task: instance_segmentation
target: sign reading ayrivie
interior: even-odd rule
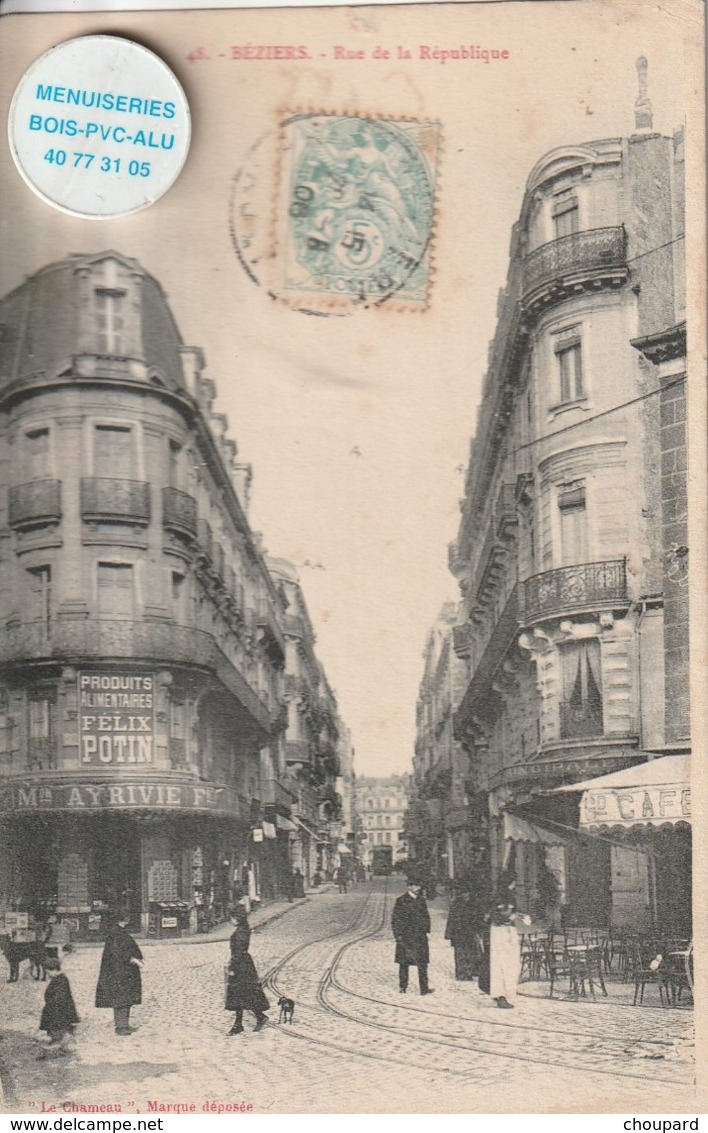
[[[145,781],[141,780],[119,783],[90,782],[78,778],[74,781],[39,784],[26,779],[7,784],[0,792],[0,811],[62,811],[83,812],[107,810],[180,810],[218,812],[242,817],[243,806],[237,793],[229,788],[187,783],[174,783],[166,779]]]
[[[98,766],[152,764],[154,755],[154,693],[155,681],[153,675],[102,673],[82,671],[78,676],[79,724],[80,761],[82,765]]]

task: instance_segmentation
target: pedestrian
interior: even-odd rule
[[[312,881],[313,887],[318,888],[322,883],[322,877],[318,869],[314,875]]]
[[[235,930],[230,939],[230,961],[228,969],[225,1010],[235,1011],[234,1025],[227,1034],[234,1035],[243,1033],[243,1011],[248,1010],[254,1012],[256,1019],[255,1031],[260,1031],[267,1022],[266,1013],[270,1005],[261,987],[253,960],[249,952],[250,938],[251,933],[246,911],[243,906],[237,905],[230,916]]]
[[[348,873],[344,866],[339,866],[336,871],[334,880],[337,882],[339,893],[347,893]]]
[[[514,879],[501,884],[494,901],[490,916],[490,959],[489,992],[499,1008],[508,1009],[513,1008],[516,997],[520,972],[520,939],[516,925],[519,920],[528,925],[532,922],[530,917],[517,912],[515,894],[516,883]]]
[[[49,1034],[49,1046],[51,1053],[70,1054],[74,1028],[80,1021],[75,1005],[68,976],[75,954],[72,944],[65,944],[62,950],[61,958],[47,957],[45,964],[45,970],[56,972],[48,982],[44,996],[44,1005],[41,1015],[39,1029]],[[48,1056],[50,1050],[40,1053],[40,1059]]]
[[[408,882],[408,890],[396,899],[392,916],[392,930],[396,940],[395,961],[399,967],[399,992],[405,993],[408,986],[410,965],[417,966],[420,995],[431,994],[434,990],[428,986],[429,949],[427,936],[430,930],[430,917],[419,878],[411,878]]]
[[[305,898],[304,883],[304,878],[300,868],[295,868],[293,875],[293,880],[294,894],[295,898],[300,899]]]
[[[456,893],[451,903],[445,931],[445,939],[449,940],[454,951],[455,979],[462,981],[470,980],[479,975],[480,958],[482,949],[481,935],[484,927],[484,909],[480,908],[472,879],[463,878],[456,882]]]
[[[96,1008],[113,1008],[115,1033],[124,1036],[132,1034],[136,1028],[130,1026],[130,1007],[142,1003],[141,969],[143,965],[142,952],[128,930],[131,915],[126,911],[118,913],[115,926],[109,931],[102,955],[95,1002]]]

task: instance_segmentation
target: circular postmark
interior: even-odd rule
[[[253,146],[242,169],[235,175],[231,205],[231,235],[238,258],[251,278],[265,286],[269,294],[304,312],[320,314],[340,314],[383,304],[421,310],[427,306],[430,286],[439,136],[439,124],[406,120],[396,121],[361,116],[307,113],[283,117],[278,133],[264,136]]]
[[[32,190],[45,202],[65,212],[87,219],[107,219],[128,215],[149,206],[167,191],[182,169],[190,144],[190,115],[185,93],[172,71],[157,55],[131,40],[111,35],[94,35],[67,40],[46,52],[29,67],[18,85],[11,104],[8,125],[9,144],[17,169]]]

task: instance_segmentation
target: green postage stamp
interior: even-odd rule
[[[280,169],[275,252],[281,265],[280,298],[324,313],[383,305],[425,310],[432,278],[436,183],[441,132],[438,123],[319,113],[289,115],[281,124],[279,152]]]

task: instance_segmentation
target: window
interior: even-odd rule
[[[171,571],[171,592],[172,610],[173,616],[178,623],[184,621],[184,615],[186,591],[186,580],[184,574],[179,572]]]
[[[40,428],[26,432],[24,440],[26,473],[28,480],[38,480],[50,478],[49,428]]]
[[[390,804],[390,799],[385,797],[384,802],[384,808],[389,808]]]
[[[576,340],[558,346],[555,351],[558,365],[560,400],[560,404],[584,398],[581,345],[580,340]]]
[[[28,605],[28,613],[30,620],[42,622],[49,629],[51,618],[51,566],[45,565],[27,569],[27,579],[29,584]]]
[[[182,446],[176,441],[169,439],[168,446],[168,486],[180,489],[182,486]]]
[[[120,354],[124,349],[124,309],[125,293],[116,289],[100,288],[95,291],[95,310],[97,334],[97,349],[100,354]]]
[[[134,570],[132,564],[116,563],[99,563],[97,570],[98,609],[99,617],[115,619],[125,619],[132,620],[134,616]]]
[[[384,842],[390,844],[391,842],[391,834],[387,831],[384,835]]]
[[[553,206],[553,214],[554,234],[556,239],[576,233],[579,229],[579,215],[577,198],[573,195],[569,194],[557,198]]]
[[[600,657],[600,647],[598,641],[586,641],[576,645],[561,647],[561,661],[563,684],[563,699],[561,703],[561,739],[603,735],[603,723]]]
[[[569,486],[559,491],[558,502],[560,516],[561,555],[563,567],[587,562],[589,557],[585,490],[584,486]]]
[[[29,693],[27,705],[28,763],[30,769],[44,770],[54,768],[56,764],[56,753],[54,733],[54,704],[52,698],[42,690],[34,690]]]
[[[93,469],[97,475],[119,479],[136,479],[134,444],[132,431],[129,426],[97,425],[95,429]]]

